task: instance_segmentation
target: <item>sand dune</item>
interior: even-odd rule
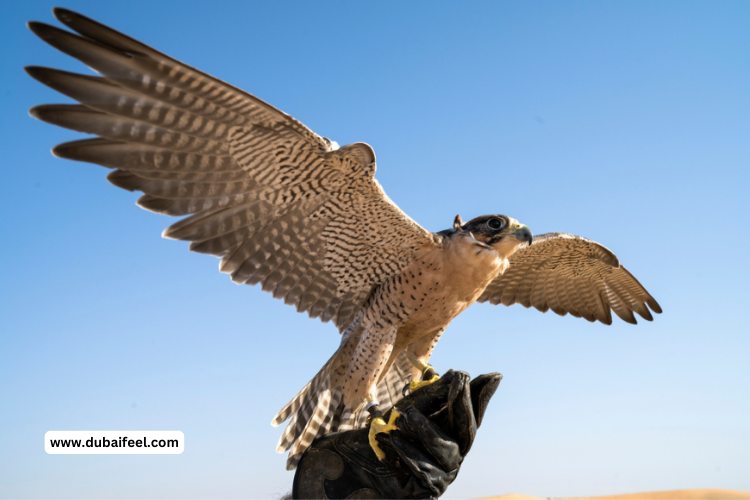
[[[574,497],[563,498],[553,497],[536,497],[518,494],[513,494],[489,497],[477,500],[591,500],[750,500],[750,492],[718,489],[692,489],[690,490],[677,490],[615,495],[591,497]]]

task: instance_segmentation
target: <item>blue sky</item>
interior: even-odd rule
[[[339,144],[367,141],[378,153],[378,178],[391,198],[418,222],[434,232],[448,227],[457,212],[466,219],[486,213],[506,213],[529,225],[534,232],[565,231],[600,241],[646,286],[665,310],[653,323],[602,325],[515,307],[475,305],[454,321],[433,354],[435,368],[505,374],[474,446],[447,498],[468,498],[513,492],[556,497],[704,487],[750,490],[750,331],[747,313],[748,191],[750,184],[750,4],[746,2],[559,2],[387,3],[115,2],[72,1],[63,4],[263,98]],[[86,72],[87,68],[40,42],[23,24],[30,19],[54,23],[49,1],[30,1],[3,5],[0,131],[3,141],[4,182],[0,183],[1,230],[0,317],[0,498],[263,498],[287,492],[293,478],[274,449],[280,431],[268,425],[275,412],[308,381],[339,344],[334,326],[313,321],[254,287],[238,287],[217,271],[217,259],[187,252],[187,245],[158,236],[171,220],[134,207],[137,196],[108,185],[104,168],[52,158],[49,148],[80,136],[28,118],[29,106],[68,101],[26,76],[21,67],[33,64]],[[42,442],[46,430],[181,430],[187,439],[183,455],[81,456],[46,455]]]

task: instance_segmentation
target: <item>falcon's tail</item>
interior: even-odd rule
[[[276,451],[280,453],[290,450],[287,462],[287,470],[293,470],[304,452],[315,439],[330,432],[347,429],[341,427],[341,417],[344,412],[341,387],[331,383],[331,379],[335,376],[333,369],[337,355],[335,354],[309,383],[288,403],[278,412],[272,422],[272,426],[277,426],[289,418],[290,419],[278,443]]]
[[[340,383],[346,363],[339,359],[344,349],[339,349],[310,382],[288,403],[281,409],[272,421],[272,426],[277,426],[286,420],[290,419],[277,445],[277,452],[282,453],[290,449],[286,469],[291,470],[296,467],[302,455],[315,439],[331,432],[339,432],[363,427],[366,423],[368,414],[360,408],[349,408],[344,404],[342,387]],[[402,395],[402,390],[414,377],[415,373],[403,350],[396,357],[377,386],[377,398],[384,410],[389,409]]]

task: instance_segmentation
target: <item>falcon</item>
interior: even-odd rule
[[[257,285],[313,318],[333,322],[342,335],[339,348],[315,376],[273,419],[273,426],[289,420],[276,451],[289,451],[287,468],[292,470],[314,439],[327,433],[363,427],[372,413],[370,432],[373,449],[382,458],[375,435],[392,429],[397,410],[386,423],[378,409],[392,407],[405,390],[415,390],[439,377],[428,363],[436,343],[452,319],[474,302],[525,306],[611,325],[613,312],[626,322],[636,323],[634,312],[649,321],[662,309],[610,250],[591,240],[564,233],[549,233],[533,237],[530,229],[508,215],[484,215],[464,223],[457,215],[450,229],[435,233],[426,230],[399,209],[387,196],[374,176],[376,167],[374,150],[364,142],[342,146],[313,132],[298,121],[256,97],[178,61],[108,27],[68,10],[56,8],[53,15],[73,32],[32,21],[28,27],[44,41],[98,72],[99,77],[34,66],[25,68],[31,77],[80,103],[41,105],[30,109],[31,117],[96,137],[60,144],[51,151],[58,157],[97,164],[112,169],[106,179],[117,187],[143,193],[136,204],[145,209],[170,216],[186,216],[163,231],[163,237],[191,242],[188,249],[220,257],[220,271],[229,274],[235,283]]]

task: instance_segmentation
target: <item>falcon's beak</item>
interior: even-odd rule
[[[512,228],[512,233],[513,237],[521,242],[526,242],[531,246],[533,238],[530,228],[528,226],[515,222]]]

